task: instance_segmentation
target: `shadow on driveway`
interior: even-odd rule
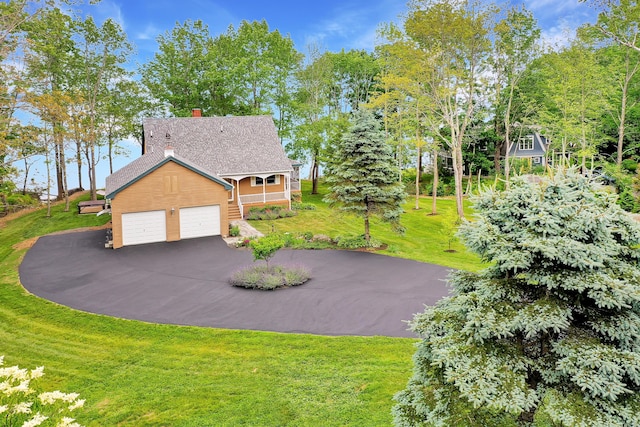
[[[302,286],[272,291],[259,291],[232,287],[227,281],[233,272],[253,263],[251,251],[229,248],[221,238],[204,238],[126,247],[116,250],[104,249],[104,230],[42,236],[27,253],[20,267],[20,278],[24,287],[35,295],[76,309],[118,317],[158,323],[310,334],[415,337],[414,333],[407,330],[406,320],[449,293],[445,281],[449,268],[369,253],[332,250],[280,250],[271,263],[306,266],[310,271],[312,279]]]

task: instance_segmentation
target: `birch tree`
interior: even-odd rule
[[[517,110],[514,105],[517,91],[528,66],[541,52],[538,42],[540,35],[540,31],[531,12],[525,9],[515,7],[508,10],[505,18],[498,22],[495,28],[494,56],[493,61],[497,84],[496,93],[496,113],[501,113],[501,118],[504,131],[504,145],[500,145],[495,152],[496,156],[500,158],[500,149],[504,146],[505,150],[504,165],[504,174],[507,187],[510,176],[509,154],[513,146],[512,129],[514,122],[514,114]]]
[[[468,1],[446,0],[431,1],[427,0],[417,0],[412,2],[404,26],[405,32],[427,55],[424,65],[429,67],[428,79],[423,83],[431,99],[431,114],[427,115],[431,132],[451,151],[453,162],[457,213],[460,218],[464,218],[463,201],[463,167],[462,150],[467,129],[472,122],[479,102],[479,95],[484,94],[486,82],[482,80],[487,66],[490,49],[489,33],[490,21],[495,13],[494,7]]]

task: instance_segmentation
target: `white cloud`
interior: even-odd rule
[[[89,13],[93,15],[97,23],[101,23],[110,18],[118,24],[126,32],[126,27],[124,19],[120,5],[110,0],[102,0],[98,7],[94,7],[89,9]]]
[[[400,13],[405,10],[405,5],[401,2],[389,0],[365,7],[364,8],[362,2],[353,2],[345,3],[333,10],[331,18],[322,21],[313,26],[310,33],[305,35],[305,44],[315,44],[321,46],[325,46],[330,50],[337,50],[336,46],[347,49],[361,49],[372,50],[375,45],[378,26],[382,23],[396,20]]]
[[[152,23],[148,23],[142,31],[135,33],[135,39],[140,40],[155,40],[162,31]]]

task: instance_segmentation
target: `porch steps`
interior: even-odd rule
[[[229,221],[242,219],[241,213],[238,205],[234,205],[230,204],[228,206],[228,219]]]

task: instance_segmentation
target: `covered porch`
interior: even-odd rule
[[[262,206],[272,204],[284,205],[291,209],[291,191],[299,191],[300,187],[300,180],[292,181],[290,172],[282,172],[278,173],[267,173],[251,175],[227,176],[223,178],[233,185],[233,189],[229,191],[229,206],[237,205],[240,216],[240,218],[244,218],[251,207]],[[296,189],[292,189],[292,185],[296,187]]]

